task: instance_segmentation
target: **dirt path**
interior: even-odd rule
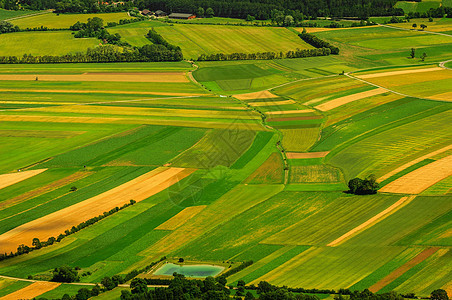
[[[381,221],[395,212],[402,207],[406,205],[413,200],[416,196],[411,196],[407,197],[403,197],[398,201],[389,207],[368,220],[360,225],[351,230],[335,240],[326,245],[332,247],[337,246],[356,235],[361,232],[371,227],[377,223]]]
[[[448,61],[444,61],[439,64],[439,67],[450,70],[452,70],[452,68],[446,67],[445,64],[451,62],[452,62],[452,60],[446,60]]]
[[[388,92],[386,89],[380,88],[376,88],[378,89],[374,89],[367,91],[358,93],[342,97],[334,99],[325,103],[315,106],[315,109],[322,111],[328,111],[333,109],[351,102],[370,97]]]
[[[391,182],[379,190],[381,192],[410,194],[418,194],[425,190],[436,183],[452,175],[452,155],[445,157],[420,168],[413,171]]]
[[[430,153],[426,155],[422,156],[403,165],[384,175],[377,179],[377,181],[381,182],[385,180],[411,166],[416,164],[421,161],[427,159],[436,155],[452,149],[452,144],[448,146],[447,146],[436,151]]]
[[[39,174],[47,170],[48,169],[39,169],[37,170],[24,171],[13,173],[5,174],[1,174],[0,177],[0,189],[1,189],[14,184],[22,181]]]
[[[404,264],[400,267],[395,270],[375,284],[370,287],[369,290],[374,293],[378,292],[380,290],[395,280],[408,271],[412,268],[428,258],[437,252],[441,248],[437,247],[432,247],[426,249],[409,261]]]
[[[5,252],[16,251],[19,244],[30,245],[33,238],[38,238],[41,240],[46,240],[52,236],[56,236],[68,229],[113,208],[117,206],[121,206],[127,203],[132,199],[138,202],[144,200],[176,183],[182,179],[193,173],[196,169],[172,168],[161,167],[154,170],[108,191],[96,196],[24,224],[0,235],[0,252]]]
[[[317,158],[321,158],[326,156],[327,154],[328,156],[329,151],[324,151],[326,152],[308,152],[304,153],[290,152],[286,153],[288,159],[302,159]]]
[[[7,300],[28,299],[32,299],[45,293],[56,288],[57,287],[61,285],[61,283],[51,282],[35,282],[30,285],[17,291],[7,295],[0,298],[0,300]]]

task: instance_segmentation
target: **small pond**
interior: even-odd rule
[[[172,276],[174,272],[184,275],[188,277],[202,278],[210,276],[216,276],[224,270],[224,267],[212,265],[179,265],[171,263],[166,263],[161,267],[154,272],[154,275],[165,275]]]

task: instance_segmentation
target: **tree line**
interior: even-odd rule
[[[334,46],[327,42],[321,39],[314,35],[310,34],[306,32],[303,32],[298,36],[302,39],[307,43],[317,48],[326,48],[330,49],[332,55],[333,54],[339,54],[339,48]]]
[[[23,244],[18,246],[17,252],[6,253],[0,254],[0,261],[10,258],[29,253],[36,250],[52,245],[56,242],[60,242],[62,240],[66,237],[79,231],[89,226],[94,224],[107,217],[136,203],[136,200],[130,200],[130,202],[123,205],[123,206],[114,208],[109,211],[105,212],[101,215],[94,217],[75,226],[70,229],[65,230],[65,232],[60,234],[57,238],[53,237],[49,237],[47,241],[41,241],[37,238],[32,239],[32,247]]]

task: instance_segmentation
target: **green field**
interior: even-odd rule
[[[92,18],[97,17],[103,19],[105,25],[109,22],[117,22],[122,19],[132,19],[124,12],[119,13],[111,13],[89,14],[60,14],[50,13],[41,15],[31,16],[24,18],[17,19],[12,21],[13,24],[18,26],[21,28],[32,28],[44,26],[45,27],[55,29],[68,28],[77,22],[87,22],[88,18]]]
[[[24,54],[41,55],[62,55],[79,52],[86,52],[87,48],[94,47],[99,45],[99,40],[94,38],[75,39],[69,31],[58,31],[54,32],[23,32],[3,34],[0,37],[0,42],[3,46],[0,50],[0,55],[5,56],[23,56]]]
[[[346,29],[324,29],[314,34],[340,48],[340,55],[291,59],[196,62],[32,64],[0,64],[0,241],[14,229],[29,226],[50,236],[59,236],[39,220],[73,208],[72,214],[59,214],[58,222],[70,217],[85,222],[77,207],[105,197],[105,211],[115,208],[108,203],[128,202],[134,197],[138,202],[49,246],[0,262],[0,275],[22,278],[50,279],[52,270],[63,265],[80,268],[81,284],[98,284],[106,276],[123,275],[165,257],[172,263],[182,258],[188,263],[218,264],[229,269],[251,260],[255,263],[227,278],[227,284],[235,286],[239,280],[256,285],[263,279],[274,285],[311,289],[370,289],[375,292],[415,293],[417,297],[428,297],[433,290],[450,288],[451,251],[452,181],[447,164],[435,174],[419,175],[439,179],[421,191],[408,195],[394,191],[367,195],[346,194],[348,179],[375,174],[382,187],[440,160],[447,161],[451,154],[452,71],[441,68],[439,62],[451,60],[452,37],[402,29],[421,19],[392,28],[377,26]],[[110,33],[119,33],[124,41],[139,47],[151,42],[144,36],[152,27],[170,43],[181,47],[186,59],[213,53],[280,51],[312,48],[301,40],[292,28],[230,25],[246,21],[218,17],[175,22],[148,20],[107,28]],[[0,34],[0,55],[63,55],[99,45],[99,39],[74,39],[68,30]],[[50,13],[13,20],[22,28],[38,26],[64,28],[97,15],[107,22],[128,18],[127,13],[66,15]],[[83,285],[64,284],[35,297],[61,298],[64,293],[74,296]],[[0,298],[30,285],[25,281],[0,278]],[[427,28],[437,32],[447,32],[452,22],[436,18]],[[125,287],[119,287],[91,299],[118,299]],[[31,247],[30,232],[22,231],[14,237]],[[433,248],[433,254],[413,265],[412,259]],[[47,170],[24,180],[21,172],[40,169]],[[440,4],[431,1],[416,3],[416,10]],[[0,19],[26,12],[0,12]],[[307,20],[328,26],[331,20]],[[416,49],[416,58],[407,58],[412,47]],[[335,295],[320,294],[319,298],[332,300]],[[428,55],[424,62],[419,57],[424,50]],[[151,271],[139,276],[154,278]],[[387,279],[385,286],[374,286]],[[168,172],[182,172],[169,177]],[[392,273],[406,267],[406,272]]]
[[[170,43],[181,47],[185,57],[195,59],[202,54],[226,53],[224,54],[237,53],[276,52],[282,51],[286,52],[290,50],[303,49],[309,49],[313,47],[304,42],[294,33],[284,28],[264,28],[225,26],[193,25],[178,24],[173,26],[166,26],[156,27],[155,30],[165,38]],[[234,40],[234,43],[229,42]]]
[[[6,20],[20,17],[24,17],[28,15],[37,13],[39,12],[34,11],[24,10],[12,11],[8,10],[0,9],[0,20]]]

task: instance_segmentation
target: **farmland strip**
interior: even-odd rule
[[[431,247],[426,249],[412,259],[401,266],[395,270],[375,284],[370,287],[369,290],[374,293],[377,292],[398,278],[412,268],[425,260],[431,256],[435,253],[441,248],[438,247]]]
[[[362,75],[357,75],[357,77],[364,79],[371,78],[382,77],[400,75],[406,74],[421,73],[426,72],[439,71],[444,70],[444,69],[437,67],[432,67],[434,68],[414,69],[406,70],[394,71],[378,73]]]
[[[384,175],[377,179],[380,183],[381,182],[402,171],[409,167],[414,165],[424,160],[449,150],[452,149],[452,144],[447,146],[436,151],[434,151],[430,153],[411,161],[403,165]]]
[[[29,244],[33,238],[38,238],[44,240],[52,236],[55,236],[86,220],[99,215],[117,206],[120,206],[132,199],[138,202],[144,200],[178,182],[180,180],[193,173],[196,169],[172,168],[161,167],[110,190],[94,197],[27,223],[17,227],[1,235],[0,236],[0,251],[5,252],[16,251],[17,246],[21,244]]]
[[[335,240],[326,245],[332,247],[337,246],[347,240],[356,235],[360,232],[365,230],[379,222],[395,212],[399,209],[407,204],[413,200],[416,196],[411,196],[407,197],[403,197],[398,201],[383,211],[368,220],[360,225],[351,230]]]
[[[335,99],[319,105],[315,107],[317,109],[321,111],[328,111],[333,109],[351,102],[366,98],[377,95],[387,92],[387,90],[382,88],[376,88],[378,89],[373,89],[369,91],[362,92],[346,96],[338,98]]]
[[[304,153],[290,152],[286,153],[288,159],[302,159],[317,158],[321,158],[326,156],[327,154],[328,156],[329,151],[324,151],[326,152],[310,152]]]
[[[36,282],[28,286],[17,291],[0,298],[0,300],[7,300],[28,299],[32,299],[58,287],[62,283],[39,281],[41,282]]]
[[[412,194],[418,194],[425,190],[436,183],[452,175],[452,155],[450,155],[413,171],[393,181],[379,190],[382,192],[397,193]]]
[[[48,169],[37,169],[39,170],[34,170],[18,172],[16,173],[4,174],[0,175],[0,189],[1,189],[14,184],[22,181],[39,174],[47,170]]]

